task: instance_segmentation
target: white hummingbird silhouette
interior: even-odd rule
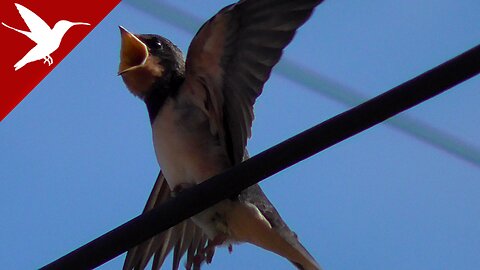
[[[22,5],[15,3],[15,5],[25,23],[29,27],[30,32],[17,29],[10,26],[2,22],[1,24],[26,36],[36,43],[37,45],[30,50],[25,56],[14,65],[15,71],[21,68],[28,63],[43,59],[43,64],[48,63],[49,67],[54,62],[50,54],[57,50],[65,33],[74,25],[90,25],[89,23],[79,22],[72,22],[64,20],[58,21],[52,30],[46,22],[37,15]]]

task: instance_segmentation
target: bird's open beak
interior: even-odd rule
[[[147,46],[139,39],[133,34],[121,26],[119,27],[121,34],[121,40],[120,63],[119,68],[118,75],[122,75],[124,73],[144,65],[146,61],[149,54]]]

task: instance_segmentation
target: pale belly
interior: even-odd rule
[[[225,150],[219,141],[218,137],[211,134],[209,123],[202,111],[192,106],[181,108],[175,107],[172,101],[164,105],[160,113],[152,124],[154,145],[157,159],[171,190],[181,184],[192,185],[198,184],[205,180],[222,172],[231,166]],[[248,241],[252,242],[252,229],[244,224],[260,228],[271,227],[255,206],[227,199],[192,217],[193,222],[203,229],[212,241],[216,236],[222,235],[226,237],[224,244]]]
[[[193,106],[181,108],[175,107],[172,101],[164,106],[152,125],[154,146],[158,162],[171,189],[173,189],[180,184],[197,184],[223,171],[230,166],[226,154],[217,137],[211,134],[209,124],[206,117],[203,112]]]

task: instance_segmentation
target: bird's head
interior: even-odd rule
[[[128,89],[135,95],[143,99],[147,98],[153,91],[160,91],[165,88],[164,86],[169,85],[172,81],[184,76],[185,68],[185,64],[182,53],[172,42],[167,39],[157,35],[145,34],[132,34],[120,25],[121,39],[120,61],[118,75],[121,75]]]

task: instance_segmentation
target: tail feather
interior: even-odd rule
[[[292,231],[288,231],[289,235],[287,236],[284,232],[280,232],[275,229],[276,228],[272,228],[267,231],[263,231],[261,236],[257,236],[254,242],[252,243],[265,249],[275,253],[285,258],[291,262],[297,269],[302,270],[321,270],[321,268],[313,257],[305,248],[294,235]]]
[[[321,267],[311,255],[297,239],[297,243],[295,245],[291,245],[292,250],[289,252],[290,256],[286,258],[300,270],[321,270]]]
[[[38,47],[36,46],[33,48],[22,58],[14,65],[15,71],[19,70],[21,68],[27,64],[31,62],[36,61],[41,59],[43,58],[37,55],[38,49]]]
[[[181,258],[187,253],[187,264],[191,267],[195,255],[199,253],[198,251],[204,248],[206,243],[203,239],[204,235],[202,230],[197,227],[192,221],[188,219],[146,241],[138,246],[128,251],[123,268],[125,270],[140,269],[144,269],[153,256],[153,262],[152,269],[157,270],[161,267],[169,253],[174,250],[173,270],[178,270]],[[154,208],[164,202],[171,197],[171,191],[162,173],[160,173],[145,207],[144,213]]]
[[[239,197],[239,200],[248,203],[255,205],[271,226],[271,228],[267,229],[263,228],[260,233],[259,229],[249,231],[252,233],[256,233],[255,238],[251,238],[251,243],[273,252],[289,260],[300,270],[321,270],[320,266],[300,242],[297,236],[288,226],[281,217],[279,213],[265,195],[258,185],[253,185],[242,192]]]

